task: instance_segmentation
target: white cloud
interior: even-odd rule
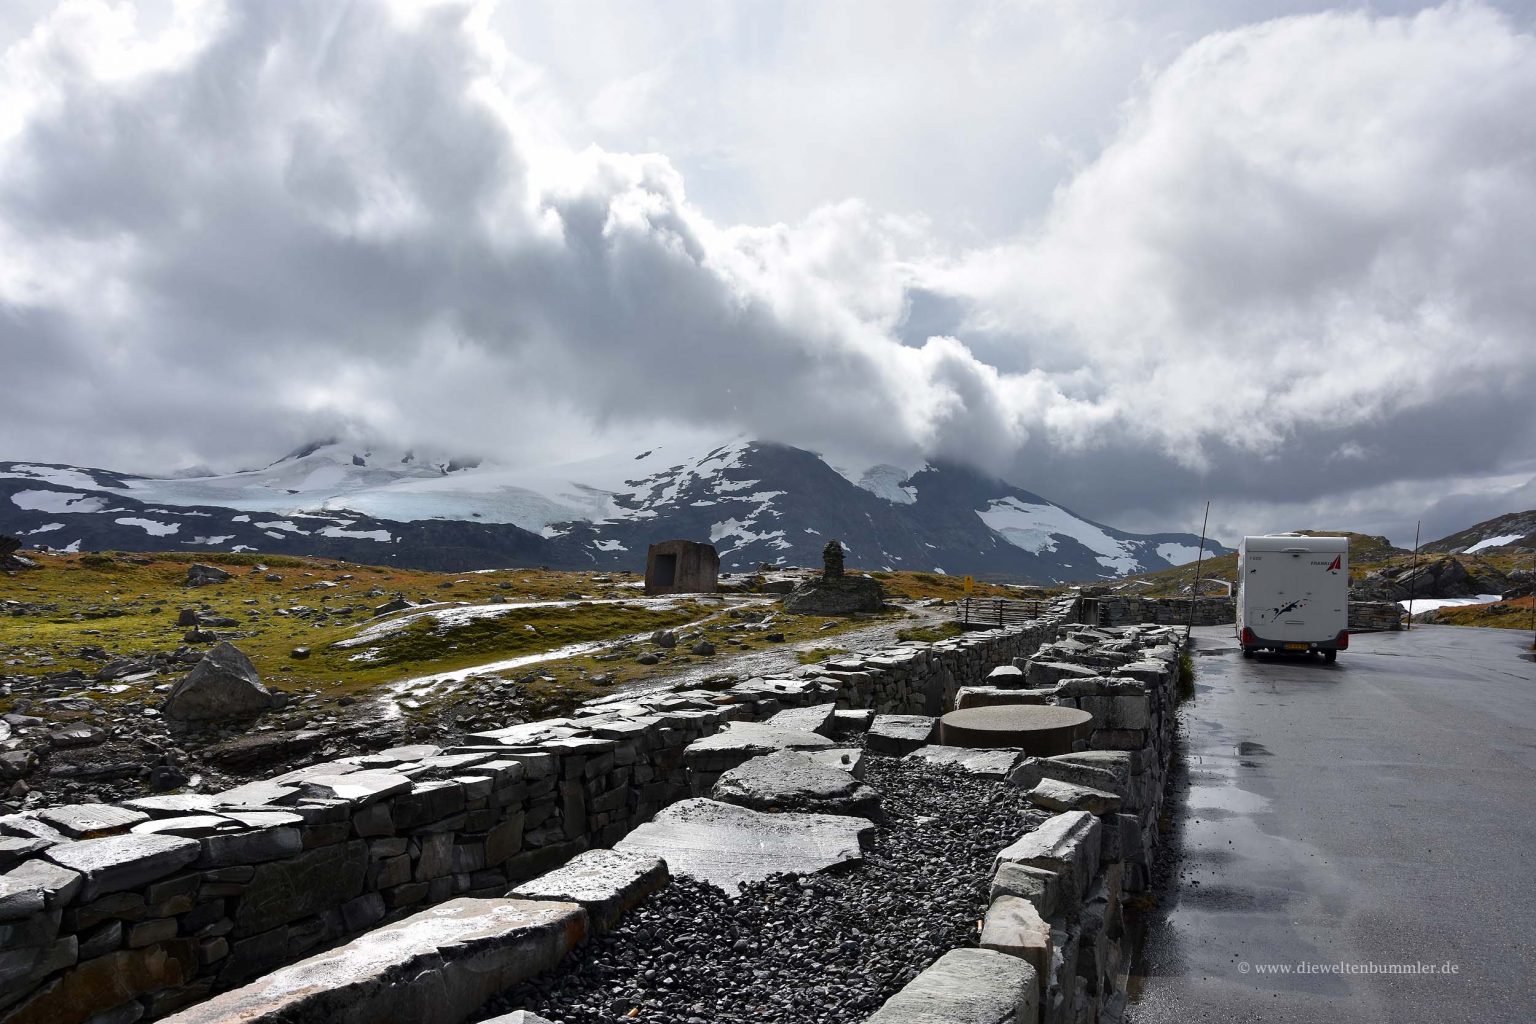
[[[1296,488],[1299,500],[1397,481],[1502,471],[1528,441],[1536,202],[1536,44],[1507,17],[1474,3],[1398,17],[1326,12],[1232,28],[1234,5],[1197,5],[1153,17],[1107,4],[978,5],[947,19],[925,4],[892,15],[886,8],[664,5],[642,19],[623,6],[196,4],[141,22],[132,6],[68,2],[0,56],[0,336],[6,356],[34,381],[0,412],[11,456],[159,469],[191,461],[256,463],[311,437],[342,433],[543,462],[552,448],[579,456],[631,437],[736,430],[879,461],[951,456],[1003,470],[1034,490],[1097,514],[1178,506],[1194,486],[1257,502]],[[1511,423],[1469,451],[1445,438],[1471,407]]]

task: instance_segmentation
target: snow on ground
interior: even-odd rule
[[[1198,545],[1190,545],[1178,543],[1164,543],[1157,546],[1156,551],[1159,556],[1169,562],[1171,566],[1178,566],[1194,562],[1200,557],[1201,549]]]
[[[214,536],[197,536],[192,541],[183,542],[192,545],[200,545],[215,546],[223,544],[232,539],[236,535],[218,535]]]
[[[30,531],[26,531],[26,535],[33,535],[50,532],[64,528],[64,524],[60,523],[48,523]]]
[[[1100,564],[1122,574],[1136,571],[1140,567],[1130,543],[1114,539],[1102,529],[1072,515],[1060,507],[1049,504],[1031,504],[1011,496],[991,501],[986,509],[977,513],[984,523],[1016,546],[1035,553],[1057,550],[1056,536],[1065,536],[1077,541],[1095,553]]]
[[[458,627],[480,619],[501,617],[523,609],[572,607],[580,604],[601,605],[624,604],[660,611],[675,607],[678,599],[672,596],[651,598],[614,598],[583,600],[558,600],[523,602],[511,602],[477,605],[423,606],[366,626],[352,637],[336,642],[332,646],[341,650],[366,646],[404,629],[422,618],[429,617],[435,620],[433,629],[442,630]]]
[[[392,542],[392,535],[386,530],[353,530],[345,528],[348,524],[323,527],[320,531],[321,535],[336,538],[343,538],[366,539],[386,543]]]
[[[1411,601],[1411,609],[1414,614],[1446,607],[1454,607],[1484,604],[1500,601],[1503,595],[1498,594],[1484,594],[1466,598],[1450,598],[1442,599],[1420,598]],[[1409,610],[1411,600],[1405,599],[1398,602],[1404,610]]]
[[[625,644],[641,641],[653,635],[654,631],[649,630],[606,640],[582,642],[542,652],[489,662],[474,666],[410,678],[386,685],[380,702],[387,716],[399,716],[401,703],[430,695],[442,688],[450,688],[471,676],[499,673],[542,663],[593,654]],[[719,613],[713,610],[703,618],[669,628],[680,633],[697,628]],[[734,603],[738,607],[772,603],[767,599],[756,599]],[[664,608],[665,604],[658,604],[653,607]]]
[[[11,501],[18,507],[25,510],[55,513],[89,513],[100,512],[106,508],[106,503],[100,498],[77,493],[48,490],[24,490],[13,493]]]
[[[1463,553],[1469,554],[1490,548],[1510,544],[1521,539],[1525,534],[1516,534],[1487,538],[1471,546],[1467,547]]]
[[[163,523],[153,520],[135,517],[121,517],[114,520],[118,525],[134,526],[142,529],[152,536],[167,536],[175,534],[179,531],[180,524],[172,523]]]

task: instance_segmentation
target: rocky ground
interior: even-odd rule
[[[13,603],[8,619],[22,623],[68,624],[69,643],[8,645],[10,673],[0,679],[0,814],[44,804],[116,800],[181,789],[211,791],[269,775],[278,769],[411,742],[451,745],[466,733],[550,716],[596,691],[674,685],[723,685],[752,676],[791,672],[820,649],[855,650],[889,646],[903,630],[933,626],[945,610],[910,602],[907,611],[863,621],[802,620],[776,610],[771,596],[724,597],[705,609],[709,621],[603,645],[575,659],[498,670],[494,643],[488,649],[489,671],[470,665],[420,685],[385,680],[367,687],[337,685],[316,657],[293,658],[291,616],[249,615],[245,623],[219,611],[219,599],[182,609],[144,599],[142,617],[172,623],[179,643],[163,650],[144,650],[144,636],[106,629],[120,616],[71,614],[68,600]],[[261,677],[272,685],[273,705],[258,716],[197,724],[174,721],[162,713],[167,691],[199,663],[215,643],[226,638],[265,669],[274,667],[272,628],[284,628],[281,675]],[[404,681],[415,675],[408,661],[397,671]],[[613,608],[597,602],[591,614]]]
[[[681,877],[624,919],[616,930],[574,951],[556,971],[501,996],[485,1009],[485,1016],[516,1009],[532,1010],[559,1024],[611,1024],[634,1020],[673,1024],[727,1024],[753,1022],[833,1024],[863,1020],[945,950],[976,944],[978,924],[986,908],[993,855],[1045,815],[1028,809],[1021,791],[950,768],[868,753],[864,781],[881,793],[886,815],[861,863],[811,876],[777,875],[733,894]]]

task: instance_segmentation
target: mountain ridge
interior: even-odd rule
[[[655,448],[569,464],[518,470],[454,459],[418,458],[413,452],[321,442],[303,446],[261,469],[230,474],[155,478],[53,463],[0,462],[0,531],[66,550],[223,550],[321,554],[353,560],[456,571],[517,565],[640,570],[649,542],[684,536],[716,543],[727,571],[751,570],[761,563],[815,565],[827,540],[842,540],[853,564],[872,569],[903,569],[1044,583],[1106,578],[1178,564],[1197,555],[1199,538],[1186,533],[1132,534],[1085,518],[1037,494],[956,463],[931,462],[910,473],[885,464],[870,469],[856,482],[814,452],[773,442],[736,439],[699,454]],[[1228,550],[1208,539],[1208,553]]]

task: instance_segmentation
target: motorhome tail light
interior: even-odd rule
[[[1257,638],[1251,628],[1245,627],[1241,630],[1240,639],[1240,643],[1244,646],[1254,646],[1257,642]]]
[[[1336,638],[1337,648],[1340,650],[1347,650],[1349,646],[1349,631],[1346,629],[1340,631]]]

